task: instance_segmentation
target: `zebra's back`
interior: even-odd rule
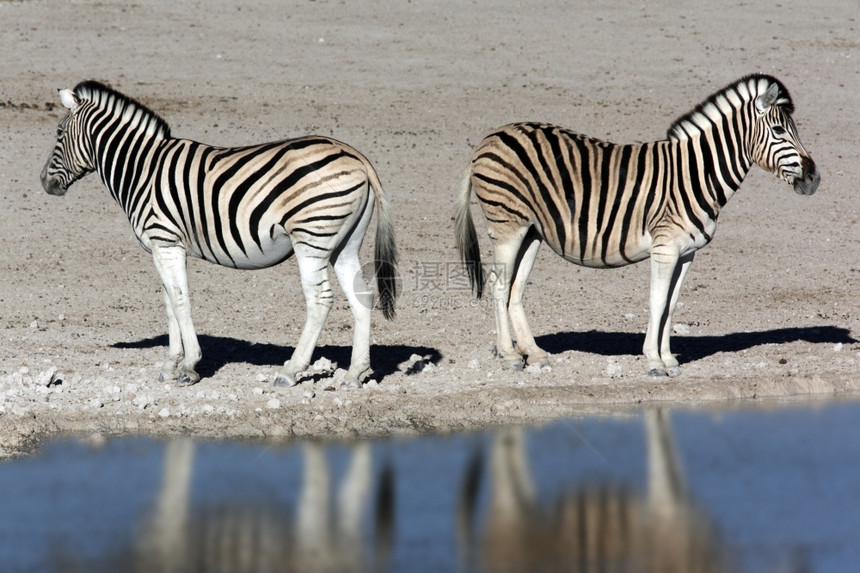
[[[328,137],[309,136],[300,138],[238,148],[215,147],[188,140],[172,140],[161,155],[152,187],[152,199],[139,221],[140,235],[145,246],[154,241],[175,241],[178,236],[191,254],[218,264],[239,268],[261,268],[279,263],[291,255],[298,241],[326,254],[335,248],[373,200],[370,185],[376,176],[366,158],[352,147]]]
[[[653,166],[662,163],[653,159],[668,152],[660,142],[634,145],[618,145],[598,140],[549,124],[519,123],[505,126],[490,134],[479,144],[472,157],[472,185],[486,216],[491,237],[503,238],[532,225],[556,253],[577,264],[594,267],[622,266],[648,257],[650,244],[649,214],[655,212],[662,197],[657,188],[658,177],[653,176]],[[653,181],[651,185],[643,187],[641,181]]]

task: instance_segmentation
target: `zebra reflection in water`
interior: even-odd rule
[[[495,573],[522,571],[603,571],[649,573],[714,573],[732,571],[718,536],[708,517],[690,498],[676,449],[668,413],[661,410],[645,412],[648,474],[648,492],[643,496],[626,487],[601,484],[574,488],[561,495],[546,508],[539,503],[526,454],[524,428],[500,429],[493,437],[488,455],[490,491],[487,514],[477,527],[476,511],[484,460],[480,455],[474,458],[467,473],[458,518],[462,543],[463,569]]]
[[[370,443],[358,443],[351,447],[350,465],[342,480],[336,499],[332,500],[332,481],[323,446],[317,443],[303,445],[304,474],[294,520],[281,508],[271,504],[245,504],[228,502],[196,511],[191,510],[191,480],[194,462],[194,442],[189,439],[177,439],[167,443],[162,485],[152,513],[144,522],[130,566],[134,572],[185,572],[275,573],[296,571],[321,573],[384,570],[389,556],[393,514],[393,474],[389,466],[384,467],[375,485]],[[365,548],[367,516],[370,510],[372,515],[376,543],[370,555]]]

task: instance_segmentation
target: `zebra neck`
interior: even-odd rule
[[[97,171],[111,195],[131,220],[141,195],[141,189],[147,185],[152,175],[152,165],[156,164],[166,139],[130,129],[119,130],[106,134],[96,139]]]
[[[690,137],[668,142],[676,187],[682,192],[691,194],[703,208],[707,205],[707,210],[715,217],[739,188],[751,168],[752,162],[746,150],[745,142],[733,142],[718,132],[701,132]]]

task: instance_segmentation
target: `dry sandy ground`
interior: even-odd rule
[[[6,454],[57,431],[99,436],[131,432],[209,436],[342,437],[459,429],[626,408],[659,401],[693,406],[765,398],[858,395],[860,361],[860,230],[856,189],[860,143],[860,12],[855,1],[736,3],[615,2],[589,8],[576,2],[330,1],[213,3],[177,0],[139,3],[0,0],[0,208],[2,344],[0,355],[0,433]],[[192,260],[189,267],[195,319],[204,353],[201,384],[186,389],[155,382],[167,342],[159,283],[150,257],[137,246],[126,220],[94,175],[80,182],[61,200],[44,194],[38,179],[61,115],[55,90],[88,78],[101,80],[145,103],[168,120],[175,135],[223,145],[247,144],[313,133],[335,136],[365,152],[377,167],[395,208],[404,291],[394,323],[375,312],[372,355],[376,382],[349,392],[320,371],[293,389],[272,388],[271,377],[290,354],[305,318],[295,262],[263,271],[239,272]],[[453,197],[473,146],[491,129],[511,121],[540,119],[617,142],[661,139],[672,120],[721,87],[752,71],[774,74],[792,90],[801,137],[819,164],[823,179],[817,195],[802,198],[768,174],[755,170],[725,210],[715,241],[699,253],[683,288],[674,341],[684,372],[677,379],[649,380],[640,351],[647,319],[648,264],[611,271],[580,269],[543,250],[526,293],[531,324],[553,360],[550,372],[503,372],[492,357],[493,318],[485,301],[475,301],[449,277],[457,261],[452,229]],[[329,316],[316,356],[346,364],[352,319],[342,298]],[[486,257],[490,248],[479,222]]]

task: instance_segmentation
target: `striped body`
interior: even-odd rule
[[[328,277],[328,263],[332,263],[356,320],[352,362],[346,378],[354,384],[369,370],[369,334],[372,293],[363,276],[358,255],[374,210],[377,206],[376,269],[382,310],[388,319],[394,316],[396,250],[389,207],[376,173],[366,158],[350,146],[326,137],[313,136],[239,148],[216,147],[189,140],[172,138],[166,122],[139,103],[96,82],[82,82],[73,90],[61,90],[61,99],[70,112],[59,124],[57,144],[41,175],[46,191],[61,196],[75,180],[95,170],[115,200],[123,208],[141,245],[152,254],[163,283],[170,338],[169,356],[162,369],[162,376],[187,384],[199,380],[194,367],[201,357],[190,315],[185,264],[188,255],[231,268],[250,269],[269,267],[296,255],[309,314],[295,352],[275,382],[280,385],[294,385],[300,372],[306,368],[333,299]]]
[[[265,268],[284,261],[293,253],[292,241],[300,241],[317,249],[328,251],[336,244],[373,197],[368,192],[367,161],[353,149],[332,139],[321,137],[305,138],[235,149],[217,148],[187,140],[172,140],[161,148],[153,170],[154,184],[138,195],[139,205],[131,205],[126,196],[116,197],[126,211],[136,233],[147,250],[153,241],[168,243],[178,241],[185,245],[189,254],[220,265],[242,269]]]
[[[645,348],[651,374],[662,375],[678,367],[668,345],[670,323],[679,288],[694,253],[713,239],[720,210],[737,190],[754,163],[792,184],[799,194],[812,194],[820,181],[816,166],[800,143],[791,115],[793,107],[785,87],[769,76],[749,76],[720,91],[671,125],[667,140],[623,146],[601,141],[550,124],[520,123],[502,127],[485,138],[475,150],[460,194],[457,217],[458,246],[479,297],[484,290],[484,277],[480,267],[480,252],[469,208],[473,191],[485,216],[495,258],[490,274],[496,311],[497,352],[517,367],[524,355],[528,362],[546,362],[547,354],[536,345],[522,310],[522,293],[541,241],[567,260],[588,267],[611,268],[652,258],[651,317]],[[511,319],[518,348],[514,350],[507,319]]]

